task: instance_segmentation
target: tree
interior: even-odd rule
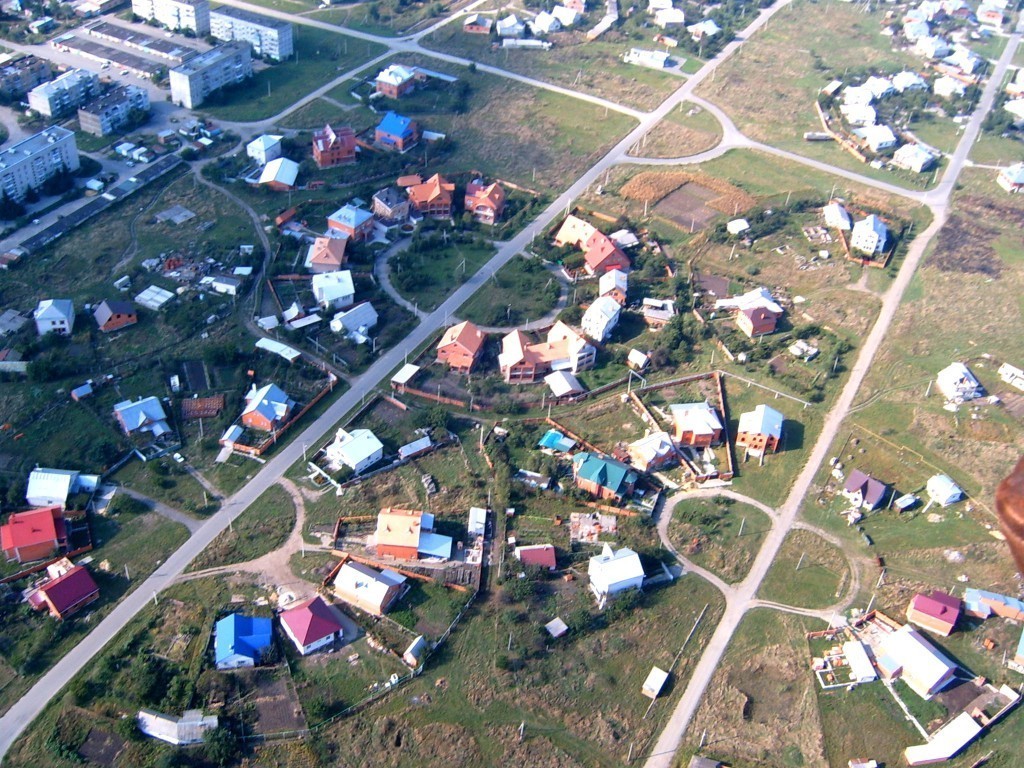
[[[209,730],[204,735],[204,749],[209,760],[219,766],[225,766],[234,761],[239,744],[236,736],[227,726],[223,726]]]
[[[24,214],[25,210],[23,205],[9,197],[5,190],[0,197],[0,219],[9,220],[15,219]]]

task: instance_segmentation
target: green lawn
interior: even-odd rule
[[[217,98],[206,100],[201,110],[216,119],[245,122],[266,119],[285,110],[300,97],[336,78],[339,74],[381,54],[384,48],[377,44],[355,40],[346,36],[303,25],[294,25],[294,42],[295,54],[292,60],[271,66],[257,73],[245,83],[225,91]]]
[[[247,509],[235,520],[229,529],[220,533],[211,543],[189,566],[189,570],[195,571],[207,568],[250,561],[275,550],[284,544],[295,525],[295,508],[292,499],[282,487],[275,485],[268,489]]]
[[[560,292],[561,284],[538,260],[516,257],[498,271],[494,277],[459,310],[459,316],[481,325],[520,325],[532,319],[536,320],[554,307]]]
[[[763,599],[804,608],[826,608],[840,601],[849,588],[850,571],[847,561],[842,552],[816,535],[807,531],[797,530],[787,536],[757,594]]]
[[[280,128],[302,129],[306,130],[321,129],[325,124],[338,125],[352,125],[357,126],[372,125],[376,118],[369,110],[358,105],[353,105],[352,109],[345,110],[328,100],[318,98],[306,105],[288,114],[276,123]]]
[[[669,534],[676,549],[694,563],[711,571],[729,583],[739,582],[746,576],[771,525],[771,519],[757,508],[722,497],[711,499],[682,499],[673,509]]]
[[[392,282],[398,291],[408,300],[415,303],[421,310],[433,310],[459,285],[480,269],[494,254],[494,248],[483,242],[456,242],[455,237],[449,235],[447,245],[435,232],[420,241],[422,245],[413,244],[409,249],[393,256],[390,261]]]

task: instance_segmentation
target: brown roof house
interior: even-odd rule
[[[317,237],[309,247],[305,262],[305,268],[315,273],[325,273],[337,271],[347,262],[345,253],[347,238],[335,237]]]
[[[407,192],[411,207],[420,214],[434,218],[451,218],[455,185],[449,182],[439,174],[436,174],[425,181],[408,187]]]
[[[474,220],[481,224],[494,225],[501,217],[505,204],[505,193],[502,187],[496,183],[485,185],[482,179],[477,179],[467,184],[464,201],[465,211],[471,214]]]
[[[484,344],[485,336],[476,325],[468,320],[447,329],[440,341],[437,348],[437,362],[448,365],[452,370],[461,373],[469,373],[479,356]]]
[[[886,484],[857,469],[849,474],[841,494],[857,507],[866,509],[870,511],[880,506],[889,490]]]
[[[606,234],[596,230],[584,245],[585,257],[585,271],[590,275],[599,275],[612,270],[628,271],[631,265],[628,257]]]
[[[945,637],[950,635],[953,631],[962,611],[962,601],[958,598],[941,591],[933,591],[929,594],[915,594],[907,608],[907,618],[911,623]]]
[[[106,333],[118,330],[127,326],[134,325],[138,320],[137,312],[130,302],[118,300],[104,300],[93,310],[93,316],[100,330]]]
[[[318,168],[323,169],[354,162],[356,158],[356,137],[353,129],[347,126],[342,127],[335,130],[328,124],[322,129],[314,132],[312,142],[313,158]]]

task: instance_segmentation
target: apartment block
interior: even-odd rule
[[[62,171],[75,172],[79,167],[79,158],[73,132],[58,126],[53,126],[0,151],[0,189],[14,200],[23,200],[29,187],[40,189],[46,180]]]
[[[82,104],[98,96],[101,89],[98,75],[83,69],[72,69],[52,81],[37,86],[28,93],[28,103],[31,109],[48,118],[59,118],[71,114]]]
[[[254,56],[268,58],[279,61],[289,58],[293,51],[293,28],[290,23],[229,6],[222,6],[211,12],[210,17],[211,35],[218,40],[227,41],[244,41],[251,45]]]
[[[202,37],[210,34],[210,7],[209,0],[132,0],[132,10],[135,15],[148,20],[155,20],[165,27],[172,30],[190,30],[197,36]]]
[[[235,41],[227,43],[200,54],[178,67],[171,69],[169,74],[172,102],[191,109],[199,106],[209,94],[217,89],[242,82],[252,75],[252,62],[249,44]]]
[[[32,55],[26,55],[0,64],[0,100],[11,101],[21,99],[30,91],[36,87],[50,80],[53,74],[50,62]]]
[[[135,110],[148,113],[151,107],[147,90],[133,85],[117,86],[79,108],[78,115],[81,130],[97,136],[104,136],[120,131],[128,126],[132,111]]]

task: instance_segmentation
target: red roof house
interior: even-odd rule
[[[283,612],[280,616],[282,629],[295,645],[301,655],[305,655],[332,644],[336,638],[342,638],[343,628],[333,610],[319,595]]]
[[[467,184],[464,201],[465,211],[469,212],[475,221],[488,225],[492,225],[500,219],[505,205],[505,193],[502,187],[496,182],[486,186],[480,178]]]
[[[736,326],[750,338],[753,338],[773,333],[776,329],[777,321],[780,315],[765,307],[761,306],[741,310],[736,317]]]
[[[907,610],[907,620],[917,625],[945,637],[951,634],[954,629],[962,609],[962,601],[958,598],[941,591],[934,591],[927,595],[919,593],[912,598]]]
[[[447,329],[437,347],[437,363],[448,364],[453,371],[460,373],[467,373],[471,370],[480,354],[484,344],[485,337],[476,325],[468,320]]]
[[[67,545],[66,529],[60,505],[11,514],[6,524],[0,527],[0,543],[7,559],[23,563],[45,558],[55,554]]]
[[[537,566],[552,570],[556,569],[556,554],[554,546],[549,544],[543,545],[536,545],[516,547],[514,551],[515,557],[525,566]]]
[[[407,192],[410,204],[414,210],[426,216],[441,218],[447,218],[451,216],[455,186],[439,174],[435,174],[424,182],[418,183],[407,187]],[[401,187],[401,178],[398,183]]]
[[[586,242],[583,247],[585,254],[585,270],[590,275],[598,275],[616,269],[627,273],[630,268],[630,260],[620,248],[606,235],[599,231],[595,231]]]
[[[354,130],[346,125],[335,130],[328,123],[323,129],[314,132],[312,143],[313,156],[318,168],[323,169],[354,162],[356,158],[356,136]]]
[[[65,573],[47,582],[30,598],[30,602],[38,609],[47,608],[53,617],[60,620],[96,600],[99,595],[98,587],[85,567],[78,565],[73,567]]]

